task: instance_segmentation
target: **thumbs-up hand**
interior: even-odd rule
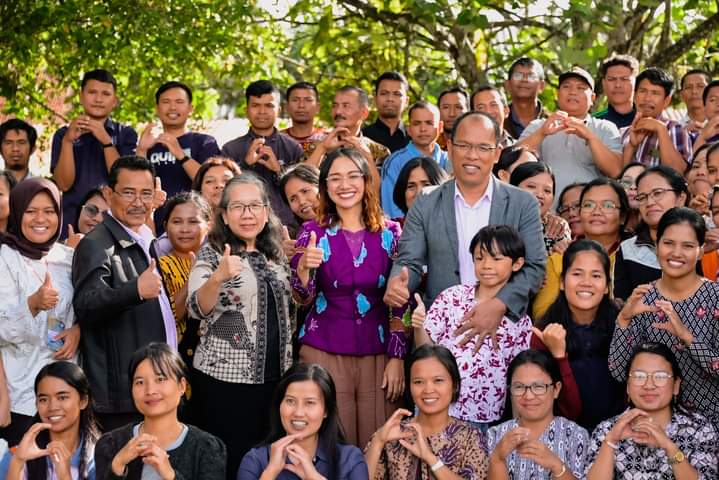
[[[55,307],[59,300],[59,294],[52,284],[50,273],[47,271],[43,282],[36,292],[31,295],[28,299],[28,304],[34,316],[41,311],[49,310]]]
[[[213,274],[214,279],[219,283],[223,283],[242,273],[242,261],[241,257],[231,254],[231,249],[229,244],[225,244],[223,255],[220,260],[217,270]]]
[[[310,234],[309,242],[305,248],[302,256],[297,267],[298,271],[302,270],[308,273],[312,269],[319,268],[323,261],[324,253],[323,249],[317,247],[317,241],[316,234],[313,230]]]
[[[295,245],[295,240],[292,239],[286,226],[283,225],[282,230],[282,247],[285,254],[288,259],[290,259],[294,256],[296,252]]]
[[[160,177],[156,175],[155,180],[155,185],[153,203],[153,210],[157,209],[163,206],[167,199],[167,192],[163,190]]]
[[[417,306],[414,310],[411,316],[411,324],[414,329],[424,329],[424,324],[426,316],[426,308],[423,302],[420,294],[416,293],[415,292],[414,296]]]
[[[65,243],[67,247],[76,248],[79,243],[84,235],[80,233],[76,233],[72,224],[68,224],[68,235]]]
[[[388,282],[384,297],[384,303],[391,307],[401,307],[408,302],[410,293],[409,290],[409,269],[404,265],[401,269],[400,274],[390,278]]]
[[[566,357],[566,331],[563,326],[557,323],[551,323],[542,331],[535,327],[532,328],[534,336],[537,336],[548,349],[554,358],[560,359]]]
[[[137,280],[137,285],[138,293],[142,299],[147,300],[156,298],[160,295],[162,286],[162,280],[156,268],[156,263],[154,259],[151,259],[150,263],[147,269],[141,273]]]

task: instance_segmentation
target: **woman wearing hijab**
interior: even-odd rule
[[[36,410],[34,398],[34,379],[43,366],[57,359],[74,359],[80,337],[79,327],[75,325],[72,304],[73,290],[71,278],[72,249],[58,242],[62,224],[59,189],[51,182],[40,178],[31,178],[19,183],[10,194],[10,214],[6,233],[0,237],[0,297],[0,354],[5,370],[10,397],[11,424],[0,430],[0,438],[7,440],[10,446],[18,444],[24,433],[32,423]]]

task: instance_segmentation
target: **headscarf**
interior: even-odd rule
[[[7,233],[0,235],[0,244],[4,244],[16,250],[25,257],[38,260],[48,253],[60,236],[62,221],[62,213],[60,207],[60,193],[56,185],[50,181],[42,178],[32,177],[19,182],[11,192],[9,200],[10,214],[7,225]],[[57,230],[49,240],[41,244],[31,242],[22,234],[22,221],[25,211],[36,195],[44,191],[51,197],[55,211],[58,216]]]

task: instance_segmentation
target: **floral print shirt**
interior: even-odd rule
[[[465,314],[477,304],[475,297],[475,287],[470,285],[455,285],[441,292],[432,304],[425,320],[425,330],[433,341],[448,348],[456,358],[462,379],[459,400],[450,406],[450,415],[472,422],[492,422],[500,419],[504,409],[506,394],[506,377],[508,366],[517,354],[529,347],[532,330],[532,320],[526,315],[515,322],[504,316],[497,330],[498,350],[494,350],[491,338],[485,338],[478,354],[474,353],[475,339],[462,346],[458,345],[461,338],[454,338],[453,333],[460,325]]]

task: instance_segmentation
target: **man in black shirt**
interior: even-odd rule
[[[637,59],[628,55],[613,55],[602,63],[600,70],[602,89],[608,100],[608,105],[606,109],[595,114],[596,118],[608,120],[615,124],[620,129],[631,125],[636,115],[636,109],[634,105],[634,92],[635,82],[639,67]]]
[[[362,129],[362,134],[374,141],[385,146],[392,152],[405,147],[410,139],[402,119],[403,112],[408,105],[408,83],[405,77],[401,73],[389,71],[382,74],[375,82],[375,102],[378,113],[378,119],[372,124]]]

